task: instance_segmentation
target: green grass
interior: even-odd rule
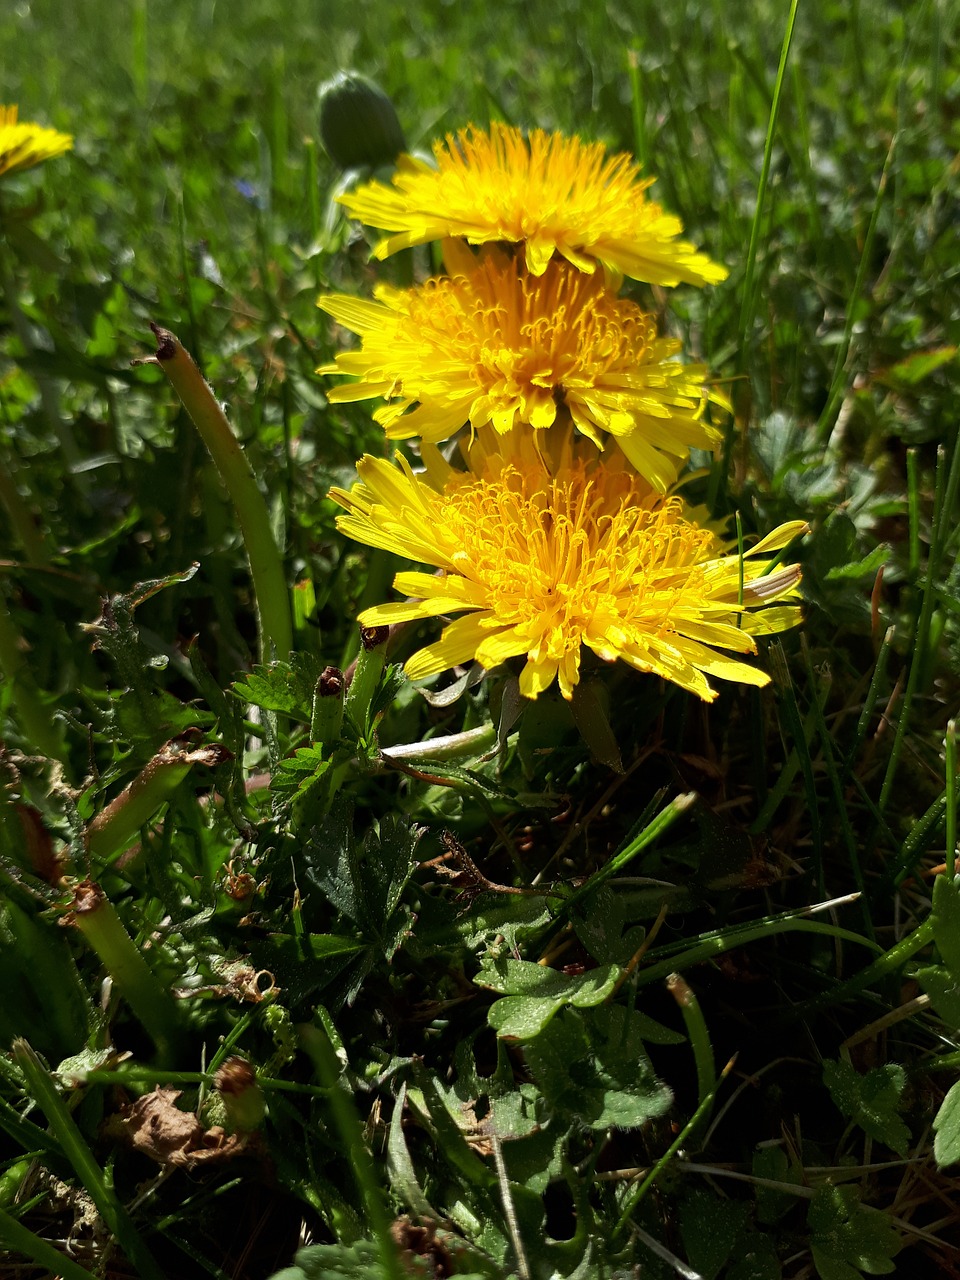
[[[787,52],[788,5],[519,3],[492,5],[130,4],[32,2],[0,11],[0,101],[77,136],[73,153],[5,183],[0,198],[0,779],[0,1050],[0,1275],[52,1267],[69,1239],[63,1273],[237,1277],[398,1276],[412,1248],[425,1272],[541,1278],[677,1274],[676,1260],[707,1278],[848,1277],[898,1267],[934,1273],[958,1244],[960,895],[939,864],[954,865],[960,636],[956,156],[960,143],[956,5],[799,4]],[[720,516],[738,511],[745,536],[804,518],[804,626],[765,648],[768,690],[728,690],[710,707],[623,668],[605,669],[583,734],[559,696],[543,696],[514,721],[502,672],[447,705],[428,705],[396,671],[428,629],[364,657],[346,703],[315,694],[320,671],[354,660],[358,609],[387,597],[395,563],[342,540],[327,489],[349,482],[358,455],[387,449],[365,406],[328,406],[316,369],[337,347],[316,295],[331,288],[364,294],[397,268],[369,266],[366,241],[330,203],[340,175],[318,145],[316,86],[349,65],[374,76],[394,100],[411,148],[472,120],[555,127],[635,152],[658,180],[653,192],[731,277],[718,288],[634,291],[728,387],[736,410],[724,448],[689,489]],[[156,366],[151,321],[176,333],[222,400],[263,497],[226,488],[202,439]],[[264,671],[255,597],[277,574],[257,553],[268,525],[283,552],[296,658]],[[143,1107],[176,1121],[171,1093],[148,1103],[154,1087],[181,1092],[179,1154],[134,1138]],[[240,1127],[222,1070],[234,1056],[257,1072]],[[110,915],[89,912],[88,879],[102,888]]]

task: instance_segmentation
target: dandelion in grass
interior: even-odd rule
[[[518,129],[494,122],[487,133],[471,126],[434,144],[435,167],[411,155],[401,156],[390,186],[374,180],[339,198],[353,218],[393,233],[376,246],[375,255],[381,259],[403,248],[447,237],[463,238],[473,244],[493,242],[523,243],[528,270],[541,275],[554,254],[560,254],[580,270],[593,273],[598,262],[611,274],[663,285],[716,283],[726,278],[727,271],[681,239],[682,223],[646,195],[653,178],[641,178],[638,164],[626,153],[608,155],[604,145],[537,129],[526,136]]]
[[[531,276],[515,256],[490,248],[477,257],[460,242],[448,242],[446,260],[452,274],[403,291],[380,286],[375,303],[337,294],[320,300],[319,305],[346,327],[361,335],[362,345],[319,370],[355,375],[358,381],[330,390],[331,401],[350,401],[381,396],[389,401],[373,415],[391,438],[419,437],[430,444],[442,441],[468,423],[474,432],[489,424],[501,434],[522,423],[539,431],[571,422],[601,448],[610,433],[638,472],[663,492],[673,483],[692,446],[710,451],[721,434],[703,418],[705,366],[678,363],[679,341],[657,336],[654,318],[633,302],[610,292],[599,275],[585,275],[561,260],[549,263],[541,276]]]
[[[691,517],[679,497],[657,494],[615,454],[609,459],[564,445],[546,458],[528,432],[504,441],[485,431],[471,450],[469,472],[454,471],[434,446],[424,446],[425,473],[416,475],[404,459],[395,464],[366,455],[358,464],[360,482],[349,491],[333,489],[331,497],[347,510],[337,526],[352,538],[440,570],[399,572],[393,586],[411,599],[368,608],[360,615],[362,625],[381,625],[462,613],[444,628],[439,639],[408,659],[406,673],[417,680],[475,658],[485,669],[522,656],[521,693],[534,699],[555,681],[568,699],[578,682],[583,648],[610,662],[620,659],[640,671],[654,673],[711,702],[716,694],[707,677],[763,686],[770,677],[738,656],[756,654],[756,636],[784,630],[799,621],[797,565],[769,569],[771,559],[806,528],[800,521],[783,525],[756,544],[743,560]]]
[[[71,149],[73,145],[73,136],[37,124],[18,120],[18,106],[0,106],[0,175],[32,167]]]

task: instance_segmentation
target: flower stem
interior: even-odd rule
[[[250,565],[258,611],[262,661],[269,661],[272,656],[286,658],[292,648],[291,614],[283,562],[271,528],[268,510],[249,463],[222,409],[190,356],[171,332],[152,324],[158,343],[156,355],[142,362],[156,364],[162,369],[181,400],[211,456],[228,491],[237,514]]]
[[[115,909],[99,885],[87,880],[78,884],[74,891],[73,911],[69,917],[101,960],[119,991],[127,1001],[136,1017],[152,1037],[163,1060],[169,1059],[180,1036],[180,1021],[176,1003],[148,966],[142,954],[126,930]]]
[[[88,824],[85,835],[87,851],[96,858],[106,859],[123,849],[173,793],[195,764],[214,766],[230,756],[219,744],[201,744],[195,747],[187,746],[186,734],[168,741],[128,786]]]
[[[370,706],[385,665],[389,627],[360,627],[361,646],[352,673],[348,673],[349,685],[345,700],[345,712],[353,721],[358,731],[366,737],[373,727],[370,723]]]

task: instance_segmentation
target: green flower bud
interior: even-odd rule
[[[226,1128],[232,1132],[246,1133],[257,1129],[264,1118],[266,1107],[263,1091],[257,1082],[256,1074],[252,1066],[242,1058],[234,1056],[226,1060],[216,1074],[215,1083],[225,1114]]]
[[[341,71],[320,85],[318,91],[320,136],[327,153],[341,169],[376,167],[393,164],[399,154],[407,149],[404,134],[392,102],[374,81],[354,71]]]

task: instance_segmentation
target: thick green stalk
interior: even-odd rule
[[[349,685],[345,700],[345,712],[351,719],[360,733],[366,736],[373,727],[370,723],[370,705],[379,683],[385,664],[389,627],[360,627],[361,647],[352,671],[348,673]]]
[[[702,1107],[715,1092],[717,1082],[714,1056],[705,1020],[694,991],[678,973],[672,973],[666,980],[667,989],[676,1001],[680,1009],[695,1062],[698,1086],[698,1106]]]
[[[345,687],[344,673],[337,667],[327,666],[320,675],[315,687],[311,713],[310,738],[312,742],[332,746],[339,742],[344,711]]]
[[[108,971],[116,987],[155,1042],[162,1058],[169,1058],[181,1032],[178,1006],[170,993],[154,974],[125,928],[112,904],[97,884],[87,880],[77,885],[74,891],[73,910],[70,917]]]
[[[156,355],[143,363],[155,363],[161,368],[176,391],[209,452],[227,489],[237,514],[250,565],[259,616],[262,659],[286,658],[292,648],[291,614],[284,567],[271,527],[268,510],[249,463],[222,409],[192,359],[172,333],[153,324],[158,343]]]
[[[187,735],[169,740],[124,790],[89,822],[85,834],[86,848],[91,855],[104,860],[123,850],[173,793],[194,766],[200,764],[212,767],[230,756],[220,744],[203,744],[189,747]]]

